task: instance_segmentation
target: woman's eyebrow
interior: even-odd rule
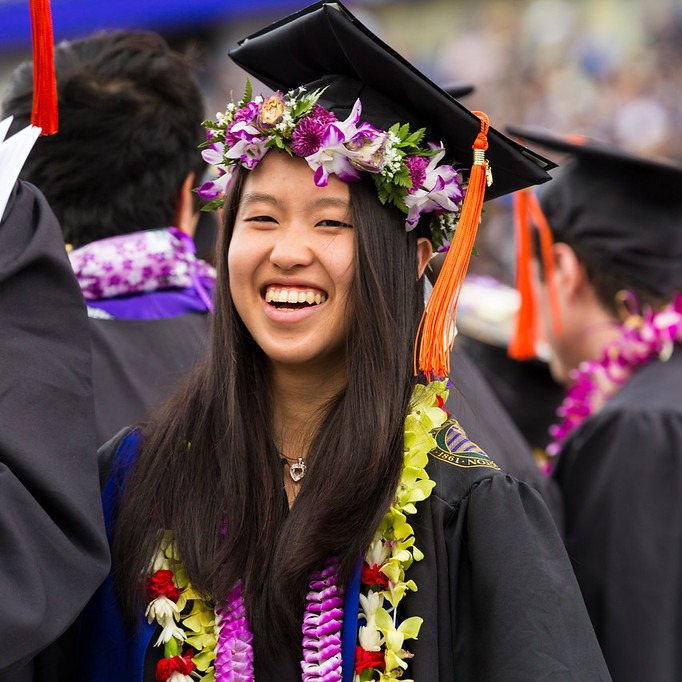
[[[251,203],[255,203],[259,202],[263,203],[267,203],[277,206],[280,202],[274,195],[263,192],[247,192],[242,197],[240,201],[240,207],[248,206]]]
[[[349,212],[350,209],[350,202],[348,199],[333,197],[320,197],[309,202],[308,207],[311,208],[339,208]]]

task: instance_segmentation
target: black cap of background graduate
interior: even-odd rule
[[[571,155],[572,159],[539,194],[539,200],[555,241],[563,241],[581,247],[615,268],[627,278],[644,285],[654,293],[666,297],[682,289],[682,163],[633,155],[616,146],[581,136],[562,136],[536,127],[507,127],[509,134],[547,149]]]
[[[480,119],[420,72],[357,20],[340,2],[318,2],[275,23],[242,40],[230,53],[231,58],[246,71],[274,90],[286,91],[301,86],[310,91],[326,86],[319,103],[342,119],[346,118],[359,97],[362,102],[362,119],[385,131],[396,123],[409,123],[412,130],[426,127],[425,141],[442,142],[450,156],[448,162],[464,169],[471,166],[472,145],[481,129]],[[517,189],[550,180],[547,171],[556,165],[491,128],[488,133],[488,148],[486,155],[491,167],[494,180],[485,197],[489,199],[509,193]]]

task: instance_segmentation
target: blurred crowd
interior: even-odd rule
[[[682,124],[682,2],[569,2],[565,0],[535,0],[531,2],[434,3],[428,9],[418,2],[403,8],[404,17],[390,9],[385,11],[387,40],[399,50],[422,43],[423,54],[413,55],[436,82],[470,82],[477,89],[466,101],[467,106],[485,110],[498,127],[510,124],[538,124],[559,132],[588,134],[642,152],[682,159],[682,141],[676,133]],[[440,28],[414,31],[414,27],[427,20]],[[424,43],[424,35],[436,37]]]

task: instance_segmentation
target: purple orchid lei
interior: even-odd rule
[[[242,595],[241,586],[239,582],[232,591],[225,605],[215,607],[217,631],[214,668],[216,681],[233,682],[250,682],[254,677],[253,664],[254,656],[252,646],[253,636],[249,629],[244,601]]]
[[[120,235],[91,242],[69,253],[69,259],[85,299],[90,301],[170,289],[195,287],[200,293],[204,291],[203,281],[213,285],[216,277],[215,270],[212,266],[196,257],[194,241],[175,226]],[[213,310],[210,298],[206,297],[207,308]]]
[[[323,569],[313,577],[307,597],[302,629],[303,635],[303,659],[301,663],[303,682],[342,682],[341,634],[343,619],[343,590],[338,584],[336,560],[329,560]],[[249,627],[240,584],[233,589],[225,606],[216,607],[216,624],[217,630],[215,668],[215,682],[254,682],[253,658],[252,637]]]
[[[343,589],[338,585],[337,562],[333,559],[312,579],[306,599],[306,607],[302,625],[303,639],[302,682],[342,682],[341,634],[343,622]]]
[[[212,210],[222,206],[224,193],[228,189],[237,165],[252,170],[270,149],[277,149],[305,159],[314,172],[314,181],[317,186],[326,187],[330,173],[347,183],[359,181],[363,172],[369,173],[373,179],[381,202],[392,204],[406,215],[406,230],[414,229],[423,214],[433,214],[434,241],[439,244],[451,236],[459,216],[464,195],[464,184],[461,173],[450,165],[440,163],[446,153],[443,145],[430,142],[425,147],[420,146],[424,136],[424,128],[411,133],[408,124],[395,124],[386,132],[360,120],[362,108],[360,100],[356,101],[350,114],[344,121],[317,103],[323,91],[306,93],[303,88],[283,94],[279,92],[265,100],[261,95],[252,99],[251,85],[247,82],[246,92],[240,102],[228,104],[226,112],[217,114],[216,120],[203,122],[208,132],[203,158],[217,169],[217,177],[204,183],[196,192],[207,201],[204,210]]]
[[[659,311],[646,311],[643,316],[633,316],[623,324],[621,336],[607,346],[600,359],[581,363],[571,374],[572,382],[557,413],[561,421],[549,429],[554,441],[547,447],[547,453],[551,458],[557,455],[569,434],[589,417],[599,411],[627,382],[638,368],[658,357],[662,362],[669,359],[675,344],[682,344],[682,293],[678,293],[670,305]]]

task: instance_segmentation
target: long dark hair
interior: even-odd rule
[[[340,560],[340,580],[346,580],[371,540],[395,493],[402,466],[404,421],[413,385],[413,350],[416,331],[423,307],[423,282],[417,279],[417,234],[404,231],[404,216],[393,208],[381,206],[371,183],[350,185],[355,239],[355,273],[352,291],[351,326],[347,341],[347,385],[330,401],[308,452],[308,471],[294,505],[288,509],[282,488],[282,469],[271,435],[272,409],[266,358],[238,317],[227,286],[227,251],[245,175],[237,174],[225,206],[225,228],[218,248],[216,312],[209,356],[184,389],[177,393],[145,430],[142,449],[131,474],[119,512],[114,545],[117,588],[126,611],[131,617],[141,609],[141,579],[148,571],[164,528],[171,528],[179,554],[194,586],[218,603],[226,599],[236,580],[241,579],[260,663],[269,663],[276,646],[298,642],[305,595],[310,577],[332,555]]]

